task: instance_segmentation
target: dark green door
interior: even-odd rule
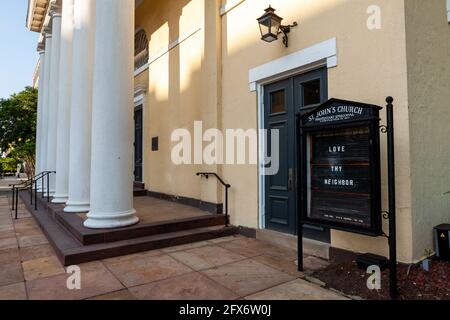
[[[296,199],[295,176],[294,172],[295,168],[295,135],[295,123],[294,104],[293,83],[291,78],[265,87],[265,100],[264,105],[266,110],[265,119],[266,130],[279,130],[279,172],[273,175],[267,175],[265,179],[266,201],[266,208],[265,212],[266,222],[266,228],[286,233],[294,234],[296,230]],[[271,145],[271,139],[268,139],[267,154],[273,157],[275,148]]]
[[[278,129],[280,137],[279,146],[279,170],[277,174],[265,177],[265,217],[266,229],[292,234],[297,234],[297,221],[299,204],[298,195],[298,166],[300,157],[298,153],[300,149],[298,143],[302,139],[298,137],[297,119],[300,114],[307,112],[328,99],[327,76],[327,69],[322,69],[274,83],[264,87],[265,128],[269,130]],[[305,237],[326,242],[330,242],[330,230],[309,226],[305,226],[304,233]],[[272,147],[269,138],[267,154],[272,155]]]
[[[135,182],[143,182],[143,111],[142,107],[138,107],[140,108],[136,108],[134,117],[135,125],[135,134],[134,153],[134,157],[135,161],[134,170]]]

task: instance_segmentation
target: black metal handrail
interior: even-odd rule
[[[18,220],[18,199],[19,191],[23,191],[30,190],[30,203],[33,204],[33,185],[35,189],[34,196],[34,200],[35,210],[37,210],[38,181],[42,181],[42,194],[44,199],[47,195],[47,201],[50,202],[50,187],[49,182],[51,174],[56,174],[56,171],[44,171],[33,177],[19,184],[13,184],[9,185],[12,189],[12,211],[15,211],[15,219]],[[44,181],[45,177],[47,180],[47,194],[45,191],[45,186]]]
[[[229,212],[229,190],[231,187],[231,185],[225,182],[217,173],[207,172],[200,172],[196,174],[198,175],[196,176],[202,176],[206,178],[207,179],[209,179],[209,176],[214,176],[225,188],[225,205],[224,212],[226,220],[226,224],[225,222],[226,227],[228,227],[230,223]]]

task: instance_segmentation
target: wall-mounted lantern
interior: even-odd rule
[[[279,17],[275,12],[276,10],[270,6],[265,10],[265,14],[257,19],[259,24],[260,29],[263,42],[264,41],[270,43],[274,41],[278,40],[278,35],[283,33],[283,44],[288,48],[288,33],[290,33],[292,27],[298,26],[298,22],[293,22],[293,24],[285,26],[281,24],[283,18]]]

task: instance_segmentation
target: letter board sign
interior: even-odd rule
[[[302,180],[301,196],[302,202],[302,223],[315,224],[340,230],[374,236],[382,235],[381,220],[380,154],[379,113],[381,107],[372,105],[335,99],[332,99],[308,113],[302,116],[300,125],[302,158],[301,164]]]

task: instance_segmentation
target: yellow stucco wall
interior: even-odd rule
[[[361,101],[384,106],[386,96],[391,95],[395,98],[398,226],[398,249],[400,261],[410,262],[419,258],[431,242],[419,243],[423,237],[430,239],[427,229],[422,229],[423,224],[432,225],[448,211],[448,200],[442,205],[445,182],[444,176],[448,177],[449,163],[445,153],[448,148],[448,125],[440,130],[430,122],[437,121],[444,127],[450,112],[441,117],[450,100],[449,91],[442,93],[449,73],[437,64],[427,71],[422,58],[443,60],[450,55],[449,46],[436,51],[420,49],[428,45],[430,31],[435,25],[439,14],[435,5],[432,17],[416,17],[430,8],[420,0],[411,0],[405,11],[405,0],[280,0],[276,1],[246,0],[220,18],[219,7],[226,4],[226,0],[182,0],[166,1],[144,0],[136,11],[136,27],[144,28],[149,38],[150,68],[136,78],[136,87],[143,86],[147,88],[144,110],[144,181],[149,190],[215,202],[222,202],[222,189],[213,181],[202,181],[194,175],[198,171],[214,171],[222,175],[233,187],[230,191],[230,211],[233,224],[259,229],[258,166],[245,165],[201,166],[175,166],[170,159],[171,150],[170,135],[175,128],[186,128],[192,132],[194,120],[203,120],[205,128],[232,129],[249,129],[258,127],[258,108],[257,93],[249,91],[249,70],[263,64],[331,38],[337,38],[338,66],[328,70],[329,97]],[[269,44],[262,42],[256,20],[270,3],[277,9],[277,13],[285,18],[284,23],[298,21],[300,25],[289,34],[290,46],[285,49],[280,42]],[[376,239],[332,231],[332,246],[356,251],[387,254],[387,241],[383,238]],[[424,156],[433,152],[432,160],[434,167],[447,165],[446,174],[438,178],[439,172],[433,171],[433,186],[430,190],[419,182],[429,179],[426,163],[430,160]],[[381,10],[381,30],[369,30],[366,25],[368,6],[377,5]],[[442,86],[435,89],[443,94],[432,99],[433,107],[440,111],[431,117],[423,107],[428,101],[423,95],[425,85],[428,93],[439,80]],[[383,209],[387,210],[386,141],[382,135],[382,169]],[[160,150],[152,153],[150,139],[156,135],[160,140]],[[434,37],[449,42],[449,30],[443,29]],[[429,203],[437,218],[427,219],[425,203]],[[443,139],[441,148],[430,140],[436,136]],[[178,38],[184,41],[166,51]],[[427,23],[427,28],[417,32],[420,23]],[[427,127],[422,127],[421,120],[426,113]],[[425,83],[420,78],[425,76],[434,80]],[[405,24],[409,32],[407,48]],[[412,148],[410,148],[410,130],[412,134]],[[413,180],[413,192],[411,192],[411,176]]]
[[[426,1],[420,0],[407,0],[406,5],[406,17],[409,108],[411,143],[412,206],[413,226],[413,254],[416,259],[425,255],[427,250],[434,250],[432,229],[436,225],[450,222],[450,195],[445,195],[450,189],[450,49],[450,26],[447,21],[445,0]]]
[[[290,44],[288,50],[279,43],[267,44],[261,41],[256,20],[271,1],[247,0],[223,17],[223,128],[255,128],[257,124],[257,94],[249,91],[248,74],[250,69],[331,38],[337,37],[338,51],[338,66],[329,70],[329,97],[361,101],[384,106],[386,96],[391,95],[396,99],[397,182],[398,186],[399,226],[398,235],[400,260],[405,262],[412,260],[412,235],[409,158],[409,138],[406,74],[405,22],[403,1],[379,0],[323,0],[319,1],[313,0],[298,1],[294,0],[280,0],[272,4],[287,23],[298,21],[300,25],[289,34]],[[258,178],[256,166],[224,166],[223,171],[225,177],[233,186],[231,209],[234,223],[258,228]],[[363,252],[368,251],[383,254],[387,254],[387,241],[383,238],[376,239],[332,231],[332,246]],[[378,5],[381,9],[382,29],[371,31],[365,26],[368,18],[367,9],[370,5]],[[383,138],[382,151],[383,172],[386,172],[385,143]],[[386,195],[386,178],[383,174],[383,191]],[[386,197],[383,198],[383,208],[386,208]]]
[[[144,28],[149,39],[149,49],[150,63],[148,71],[141,74],[136,80],[136,87],[145,82],[141,79],[146,76],[147,86],[144,111],[144,182],[149,190],[174,195],[201,199],[201,186],[195,174],[199,169],[195,166],[175,166],[170,159],[172,145],[170,141],[172,131],[179,128],[185,128],[193,131],[193,121],[201,119],[201,75],[200,75],[203,40],[201,32],[192,33],[201,27],[202,17],[202,4],[200,0],[153,1],[145,0],[138,8],[136,15],[136,27]],[[159,137],[159,151],[151,152],[151,137]],[[168,51],[171,45],[189,34],[193,34],[188,38]]]

